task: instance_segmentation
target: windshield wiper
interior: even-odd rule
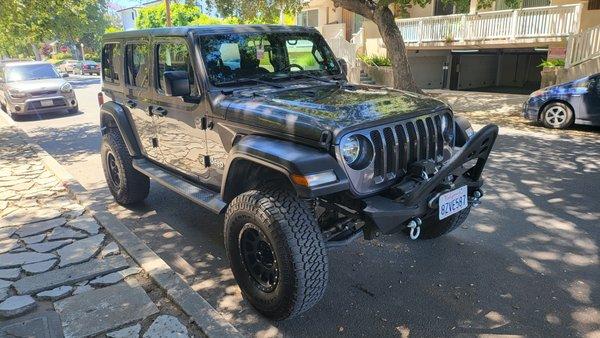
[[[267,81],[263,80],[260,78],[238,78],[233,80],[227,81],[218,82],[217,85],[232,85],[245,83],[252,82],[269,85],[270,86],[281,89],[283,86]]]

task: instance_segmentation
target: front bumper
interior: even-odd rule
[[[464,185],[468,186],[469,197],[482,186],[481,175],[498,133],[498,127],[494,125],[487,125],[469,139],[466,144],[453,154],[434,175],[425,180],[419,181],[411,191],[399,201],[382,196],[375,196],[363,199],[366,206],[362,211],[363,217],[369,225],[375,226],[381,233],[386,234],[393,233],[401,230],[406,222],[415,217],[422,217],[436,210],[439,195]],[[467,168],[463,165],[468,162],[476,162],[474,166]],[[449,185],[447,179],[451,174],[454,179]]]
[[[535,104],[534,103],[532,99],[529,99],[523,103],[522,111],[523,115],[524,118],[530,120],[534,121],[538,121],[539,115],[539,105]]]
[[[76,108],[78,104],[75,94],[72,91],[71,93],[57,94],[49,96],[41,96],[21,98],[9,98],[7,101],[7,106],[13,115],[33,115],[47,113]],[[52,101],[52,105],[48,106],[42,105],[42,100],[47,102]]]

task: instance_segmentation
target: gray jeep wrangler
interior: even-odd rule
[[[104,37],[102,55],[101,131],[103,136],[101,155],[107,183],[117,202],[126,205],[144,200],[148,195],[150,178],[215,213],[225,213],[224,240],[231,268],[244,296],[259,312],[272,319],[289,318],[309,309],[323,297],[328,280],[328,249],[347,244],[359,237],[371,239],[381,234],[404,232],[414,240],[438,237],[458,227],[483,195],[481,175],[499,130],[491,124],[474,133],[467,120],[456,118],[446,104],[426,96],[380,87],[347,83],[343,62],[338,62],[322,36],[314,28],[260,25],[248,26],[232,25],[142,30],[108,34]]]

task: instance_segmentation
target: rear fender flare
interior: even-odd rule
[[[141,151],[132,126],[125,110],[121,105],[113,101],[102,104],[100,111],[100,125],[103,136],[108,128],[116,127],[119,131],[124,141],[128,151],[132,157],[136,157],[141,156]]]

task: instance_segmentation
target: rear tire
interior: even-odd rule
[[[319,226],[307,205],[290,191],[280,187],[268,187],[258,190],[250,190],[234,198],[228,208],[225,218],[225,245],[233,273],[245,299],[262,314],[270,319],[279,320],[294,317],[314,306],[323,297],[328,281],[328,259],[326,249]]]
[[[438,220],[438,214],[434,213],[428,217],[422,219],[421,232],[419,239],[431,239],[436,238],[451,232],[460,226],[467,218],[470,212],[470,205],[467,208],[461,211],[442,220]]]
[[[544,126],[548,128],[559,129],[565,129],[569,127],[573,124],[574,120],[574,114],[571,108],[567,105],[563,103],[559,102],[551,102],[544,108],[541,117],[542,122]]]
[[[132,157],[130,156],[118,129],[112,128],[103,136],[101,148],[101,158],[104,172],[108,187],[115,199],[119,204],[126,205],[136,203],[144,200],[149,195],[149,178],[133,168],[132,163]]]

